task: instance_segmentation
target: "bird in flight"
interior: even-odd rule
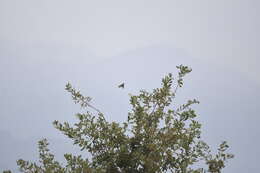
[[[124,89],[124,85],[126,84],[123,83],[119,85],[118,88],[120,88]]]

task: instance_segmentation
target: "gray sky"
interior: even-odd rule
[[[0,154],[5,157],[0,158],[0,171],[4,169],[16,169],[15,162],[18,158],[35,159],[37,154],[37,140],[46,137],[51,140],[51,147],[60,159],[65,151],[77,152],[77,147],[71,148],[71,143],[52,127],[51,121],[56,120],[75,122],[74,114],[82,110],[70,100],[69,96],[64,90],[65,83],[69,81],[87,95],[93,97],[95,104],[106,113],[109,120],[124,121],[128,110],[128,93],[136,93],[140,89],[151,89],[159,86],[161,77],[169,72],[176,72],[176,65],[183,64],[191,66],[194,70],[186,79],[185,88],[179,92],[178,103],[182,103],[185,99],[198,98],[202,103],[194,108],[199,112],[203,127],[204,138],[215,148],[222,140],[228,140],[231,146],[231,151],[236,155],[236,159],[231,160],[224,172],[257,172],[257,168],[260,142],[258,136],[260,129],[257,123],[260,119],[258,115],[260,110],[259,95],[260,82],[258,66],[259,62],[259,23],[257,19],[260,10],[259,1],[247,0],[239,0],[155,1],[134,0],[130,1],[88,1],[46,0],[42,1],[30,0],[0,0],[0,100]],[[126,81],[126,89],[122,91],[116,87],[122,81]]]

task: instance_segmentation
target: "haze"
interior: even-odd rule
[[[241,173],[258,171],[258,158],[260,154],[259,125],[260,99],[259,38],[259,29],[260,3],[256,0],[196,0],[177,1],[177,0],[150,1],[140,0],[123,1],[115,0],[77,1],[61,0],[0,0],[0,119],[0,171],[7,169],[17,172],[16,160],[20,158],[27,160],[34,160],[38,159],[37,146],[37,141],[42,138],[47,138],[50,142],[50,148],[57,155],[57,159],[62,160],[63,153],[70,152],[78,153],[78,149],[51,125],[53,120],[75,122],[74,114],[83,110],[73,103],[68,93],[64,91],[65,84],[69,81],[86,95],[92,97],[95,105],[105,113],[108,120],[119,121],[125,120],[129,109],[128,93],[136,94],[141,88],[149,90],[159,86],[161,78],[169,72],[176,74],[176,66],[182,64],[190,66],[194,71],[185,80],[184,89],[179,91],[176,104],[180,104],[188,99],[197,98],[201,103],[195,107],[203,126],[203,137],[214,149],[222,140],[227,140],[231,147],[230,152],[235,153],[235,158],[231,160],[223,172],[232,172]],[[122,82],[126,82],[126,88],[122,90],[116,87]]]

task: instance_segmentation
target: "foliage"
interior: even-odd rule
[[[192,70],[186,66],[181,65],[177,67],[179,71],[178,76],[175,80],[171,74],[166,75],[162,80],[162,86],[150,92],[141,90],[139,95],[130,95],[130,102],[132,109],[128,114],[127,121],[121,124],[114,122],[108,122],[100,111],[91,104],[91,98],[83,96],[80,92],[75,90],[68,82],[65,89],[72,95],[72,99],[83,107],[95,110],[76,114],[79,121],[72,126],[67,122],[61,123],[55,120],[53,123],[56,128],[69,138],[73,140],[74,144],[79,146],[81,150],[88,151],[92,157],[90,161],[79,156],[75,156],[68,154],[64,155],[67,162],[65,167],[54,159],[54,155],[49,152],[48,147],[48,143],[46,139],[39,141],[39,153],[40,163],[38,164],[22,160],[17,161],[20,171],[26,173],[128,173],[152,173],[163,172],[186,173],[206,173],[204,172],[219,173],[224,168],[227,160],[234,156],[226,153],[228,146],[226,142],[220,144],[217,155],[212,155],[209,147],[204,141],[200,139],[201,133],[201,124],[195,120],[197,113],[190,107],[194,104],[199,104],[197,100],[189,100],[184,104],[178,107],[173,106],[172,104],[178,89],[183,86],[183,77]],[[202,166],[203,161],[206,168],[201,167],[195,170],[194,165]]]

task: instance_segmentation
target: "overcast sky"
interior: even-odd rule
[[[229,141],[231,150],[235,155],[235,159],[231,160],[223,173],[234,172],[241,173],[258,171],[258,157],[260,153],[259,127],[260,95],[259,42],[259,32],[260,0],[184,0],[180,1],[174,0],[150,1],[138,0],[125,1],[119,0],[72,1],[66,0],[0,0],[0,118],[0,170],[9,169],[17,171],[15,161],[20,158],[32,160],[37,158],[37,141],[44,137],[50,139],[52,149],[60,160],[65,151],[78,152],[78,147],[71,147],[72,143],[62,136],[51,124],[53,120],[75,122],[74,114],[82,110],[72,102],[69,96],[64,90],[65,84],[69,81],[87,95],[92,97],[95,104],[105,113],[108,120],[121,121],[125,120],[129,109],[128,93],[136,93],[141,89],[151,89],[159,86],[161,77],[170,72],[176,73],[176,65],[183,64],[188,65],[193,68],[193,72],[186,78],[184,89],[179,91],[177,100],[179,104],[188,99],[197,98],[202,103],[195,107],[203,124],[203,137],[214,148],[223,140]],[[127,89],[123,90],[118,89],[117,85],[124,81]]]

